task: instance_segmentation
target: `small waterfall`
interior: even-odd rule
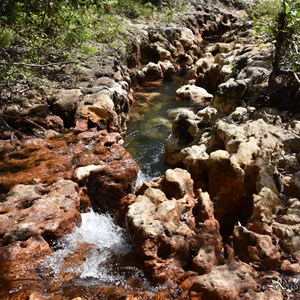
[[[74,277],[81,279],[95,279],[99,282],[114,284],[121,284],[125,282],[124,277],[120,274],[115,273],[114,266],[117,262],[119,257],[130,252],[131,248],[128,237],[123,229],[114,224],[112,217],[107,214],[99,214],[91,211],[86,213],[82,213],[82,222],[81,226],[77,228],[70,234],[59,240],[54,246],[56,250],[52,256],[48,257],[45,266],[52,271],[54,277],[61,276],[65,276],[62,274],[73,274]],[[84,259],[79,263],[76,262],[76,255],[83,247],[87,250],[83,253]],[[70,259],[75,260],[70,263]]]

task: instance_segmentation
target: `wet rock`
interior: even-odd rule
[[[121,199],[128,194],[132,192],[134,182],[138,172],[138,167],[129,154],[122,148],[120,147],[115,149],[113,156],[115,160],[115,163],[105,165],[90,172],[87,183],[88,195],[92,202],[93,206],[103,211],[113,212],[121,221],[123,212],[119,210]]]
[[[50,247],[55,240],[71,232],[75,226],[79,224],[81,220],[79,210],[80,197],[77,184],[69,180],[60,180],[47,187],[40,185],[18,185],[13,188],[0,203],[0,249],[1,261],[0,274],[1,282],[9,284],[13,281],[31,278],[33,280],[46,280],[39,272],[44,257],[52,252]]]
[[[1,203],[1,244],[9,244],[15,241],[22,241],[27,240],[30,236],[39,235],[44,236],[47,240],[47,234],[51,238],[56,239],[64,235],[72,230],[76,224],[80,223],[80,216],[78,209],[80,199],[78,193],[78,187],[76,183],[66,180],[60,180],[45,188],[41,185],[17,185],[9,192]]]
[[[74,171],[77,167],[83,167],[91,165],[98,165],[109,166],[115,169],[119,164],[124,167],[118,172],[126,172],[126,163],[130,166],[135,165],[130,156],[123,147],[118,144],[122,139],[119,133],[107,133],[107,131],[88,131],[78,134],[70,134],[50,136],[46,139],[39,138],[34,140],[25,138],[21,141],[18,140],[14,141],[14,147],[9,147],[3,156],[0,165],[2,172],[0,175],[0,189],[2,193],[6,192],[17,184],[21,183],[25,184],[38,183],[52,183],[60,178],[69,179],[73,179]],[[6,140],[3,145],[10,144],[11,140]],[[124,165],[122,162],[124,158]]]

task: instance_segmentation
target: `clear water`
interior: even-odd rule
[[[134,279],[135,286],[129,286],[130,288],[154,291],[165,287],[153,287],[146,278],[142,270],[137,267],[135,259],[132,255],[131,243],[125,231],[114,223],[112,217],[106,214],[99,214],[92,211],[82,214],[82,224],[70,234],[58,241],[55,247],[55,252],[45,260],[45,266],[51,273],[54,281],[58,281],[69,276],[76,285],[89,287],[103,285],[123,286],[128,287],[129,279]],[[125,148],[129,151],[140,168],[137,184],[150,180],[163,174],[166,168],[164,164],[164,147],[165,141],[171,132],[172,123],[177,113],[183,109],[196,109],[190,102],[176,99],[175,92],[184,83],[180,78],[155,88],[143,88],[135,95],[141,97],[133,106],[131,110],[131,119],[128,123],[128,132],[125,138]],[[82,249],[86,249],[83,254],[78,254]],[[75,259],[81,255],[81,259]]]
[[[183,79],[179,78],[175,80],[164,83],[157,88],[146,87],[142,88],[135,94],[136,102],[132,105],[130,113],[130,119],[127,124],[127,133],[125,137],[125,148],[132,156],[139,166],[141,172],[138,180],[145,181],[151,180],[154,178],[163,175],[167,167],[164,163],[164,145],[167,138],[171,133],[172,129],[172,123],[177,113],[184,109],[192,109],[194,108],[190,102],[185,100],[178,100],[176,97],[176,90],[184,84]]]

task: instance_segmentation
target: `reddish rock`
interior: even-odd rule
[[[0,167],[1,171],[0,178],[0,192],[5,193],[17,184],[48,183],[52,183],[60,178],[69,179],[73,179],[74,171],[77,167],[82,167],[90,165],[101,165],[110,167],[116,169],[123,164],[122,172],[126,172],[126,166],[131,165],[136,167],[128,152],[117,143],[122,140],[118,133],[109,133],[105,130],[100,132],[90,131],[76,135],[72,133],[70,134],[51,136],[45,139],[39,138],[33,139],[26,137],[21,140],[13,140],[14,147],[10,147],[12,141],[8,140],[3,141],[1,145],[5,151],[0,162]]]
[[[250,290],[257,290],[258,285],[255,279],[255,272],[252,267],[244,263],[234,261],[230,260],[224,265],[215,267],[210,273],[200,276],[199,276],[194,279],[194,283],[191,288],[191,291],[197,292],[201,299],[226,300],[230,300],[243,299],[243,295]]]
[[[1,290],[9,291],[17,281],[20,287],[30,279],[36,284],[49,279],[46,273],[41,272],[41,268],[42,260],[48,255],[52,253],[50,246],[52,242],[72,231],[81,220],[79,212],[80,197],[77,184],[68,180],[60,180],[47,187],[40,185],[18,185],[13,188],[0,203],[0,268]]]
[[[121,199],[132,191],[133,185],[138,172],[138,166],[132,159],[129,153],[122,147],[118,145],[112,145],[109,150],[109,157],[112,161],[103,166],[103,168],[91,171],[86,186],[87,186],[88,194],[94,206],[106,211],[110,211],[118,214],[119,207],[121,202]],[[95,150],[98,151],[102,152],[101,148]]]
[[[235,226],[233,233],[233,243],[236,255],[242,260],[244,261],[253,263],[257,268],[270,270],[278,268],[280,266],[281,256],[278,246],[274,245],[271,237],[267,235],[263,235],[250,231],[246,228],[242,226]]]

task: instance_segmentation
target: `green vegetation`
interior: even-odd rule
[[[298,72],[300,71],[300,2],[292,0],[265,0],[258,3],[256,8],[250,12],[250,14],[254,20],[256,29],[263,37],[264,41],[273,41],[275,44],[275,52],[273,66],[274,71],[282,70]]]
[[[163,20],[171,21],[176,11],[182,9],[183,0],[167,0],[162,13],[161,0],[155,0],[48,0],[0,0],[0,84],[11,83],[17,77],[26,77],[34,71],[39,72],[38,68],[32,69],[32,65],[48,65],[54,63],[74,60],[74,53],[80,53],[84,56],[93,55],[99,51],[94,45],[103,43],[108,44],[113,51],[122,52],[127,38],[124,26],[124,17],[131,18],[141,17],[147,19],[159,18]]]

